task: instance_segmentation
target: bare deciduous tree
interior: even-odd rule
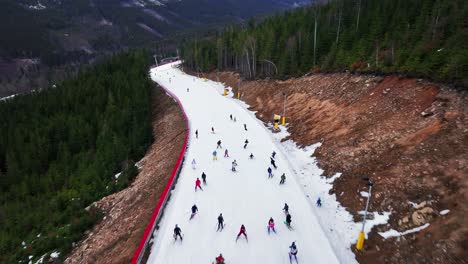
[[[320,6],[318,5],[314,5],[314,41],[313,58],[313,64],[315,67],[316,63],[316,55],[317,33],[318,19],[320,8]]]
[[[356,28],[356,32],[358,31],[359,23],[360,16],[361,6],[361,0],[358,0],[358,6],[357,15]]]
[[[338,20],[337,32],[336,39],[336,43],[340,42],[339,41],[340,30],[341,26],[342,12],[342,3],[341,1],[337,4],[339,5]]]
[[[257,65],[256,58],[256,41],[254,37],[250,36],[248,36],[244,44],[244,50],[243,48],[246,58],[246,63],[248,68],[249,78],[255,78],[256,70],[256,63]]]

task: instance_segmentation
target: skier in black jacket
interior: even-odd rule
[[[224,227],[224,219],[222,215],[222,213],[220,213],[220,215],[218,217],[218,226],[217,231],[221,230],[222,231]]]
[[[273,158],[269,158],[271,159],[271,164],[276,170],[277,168],[274,158],[273,160]]]
[[[288,213],[286,216],[286,224],[289,229],[291,228],[291,224],[292,220],[291,219],[291,215]]]
[[[289,206],[287,204],[286,202],[283,208],[283,210],[285,214],[289,214]]]
[[[190,219],[191,219],[195,216],[198,211],[198,209],[196,205],[193,205],[191,209],[192,213]]]
[[[285,183],[286,177],[284,172],[281,176],[281,179],[279,185],[280,183],[280,185]]]
[[[203,183],[206,185],[206,174],[203,172],[201,176],[202,178]]]
[[[181,233],[181,229],[179,228],[177,224],[176,223],[174,230],[174,239],[177,240],[177,237],[180,237],[181,241],[183,240]]]

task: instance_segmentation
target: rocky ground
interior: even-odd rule
[[[104,219],[92,229],[88,231],[85,238],[75,246],[71,254],[66,258],[65,263],[129,263],[132,256],[137,247],[146,226],[156,205],[159,196],[166,184],[183,144],[186,127],[182,114],[176,103],[161,90],[157,88],[154,94],[153,131],[155,140],[140,163],[141,165],[140,172],[131,186],[119,192],[104,198],[92,205],[96,207],[104,213]]]
[[[257,116],[266,122],[272,122],[273,114],[282,114],[284,98],[286,94],[286,114],[289,131],[293,140],[304,146],[319,142],[323,143],[316,153],[319,163],[328,176],[338,171],[344,173],[334,184],[333,190],[342,204],[354,215],[357,222],[363,219],[356,213],[365,207],[365,199],[359,195],[360,191],[368,191],[362,176],[370,177],[374,182],[371,210],[391,212],[390,223],[373,229],[363,251],[355,253],[360,263],[467,263],[468,255],[468,205],[467,201],[468,163],[468,96],[466,92],[416,79],[412,79],[395,76],[380,77],[376,76],[362,76],[340,73],[336,74],[317,74],[283,81],[263,80],[242,82],[240,90],[243,99],[257,112]],[[392,229],[403,231],[420,226],[429,222],[429,227],[419,232],[392,238],[385,239],[376,232]],[[237,94],[238,76],[232,72],[219,73],[218,78],[234,88]],[[216,74],[209,74],[209,78],[216,80]],[[446,215],[439,213],[447,209],[451,211]]]

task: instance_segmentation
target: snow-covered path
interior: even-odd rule
[[[330,264],[339,262],[317,220],[285,157],[276,147],[270,132],[250,112],[245,110],[234,98],[222,96],[223,85],[215,82],[207,81],[188,75],[172,67],[174,63],[152,69],[151,78],[177,95],[184,107],[190,122],[191,133],[185,162],[171,199],[167,206],[152,248],[148,263],[175,264],[209,264],[222,252],[227,264],[244,264],[253,263],[284,264],[289,263],[288,248],[292,241],[297,241],[299,263],[325,263]],[[282,210],[285,202],[290,206],[293,230],[288,230],[283,223],[285,216]],[[277,170],[273,170],[274,175],[273,179],[268,179],[267,169],[270,165],[270,157],[273,150],[277,152],[276,158]],[[205,190],[194,192],[196,178],[201,177],[203,171],[207,176],[207,185],[202,185]],[[176,223],[181,228],[184,236],[184,242],[174,242],[173,230]],[[221,212],[224,216],[226,227],[222,232],[216,232],[217,218]],[[277,234],[267,234],[267,222],[271,216],[275,220]],[[241,225],[245,225],[249,241],[242,238],[236,243],[235,239]],[[218,161],[213,161],[212,156],[217,140],[221,140],[223,149],[218,149]],[[189,222],[190,209],[194,203],[199,207],[199,213]],[[237,172],[231,172],[231,163],[234,159],[238,162]],[[286,176],[286,183],[279,186],[280,176],[284,172]],[[191,163],[194,158],[197,163],[196,170],[192,169]],[[237,122],[230,121],[229,114],[237,118]],[[245,150],[243,146],[246,138],[250,142]],[[224,158],[224,149],[229,151],[229,158]],[[248,158],[251,152],[256,157],[252,160]],[[199,138],[195,138],[195,130],[198,130]],[[211,134],[211,127],[215,128],[215,134]],[[243,130],[246,123],[248,131]]]

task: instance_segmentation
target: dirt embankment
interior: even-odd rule
[[[333,190],[342,204],[355,216],[355,220],[362,220],[356,213],[364,208],[365,200],[359,195],[359,191],[368,191],[362,176],[368,176],[375,182],[371,210],[392,212],[389,225],[374,228],[362,252],[356,252],[359,263],[466,263],[468,242],[468,202],[467,198],[468,164],[468,97],[466,92],[461,92],[415,79],[401,78],[397,76],[375,77],[344,74],[319,74],[283,81],[264,80],[243,82],[240,89],[243,98],[263,121],[271,122],[273,114],[282,114],[284,93],[287,97],[286,112],[288,126],[292,139],[302,145],[323,142],[316,154],[320,165],[329,176],[335,172],[343,172],[342,176],[335,181]],[[397,238],[383,239],[376,231],[385,231],[391,228],[403,231],[425,224],[430,223],[429,227],[422,231]],[[219,79],[233,87],[237,94],[238,76],[232,73],[220,73]],[[446,209],[451,210],[446,216],[439,213]],[[216,75],[211,73],[210,78],[216,80]]]
[[[163,191],[183,144],[186,127],[183,116],[177,104],[158,87],[155,93],[153,103],[153,119],[152,123],[155,140],[147,152],[141,163],[142,167],[134,182],[127,188],[119,192],[106,197],[95,203],[104,214],[104,219],[91,230],[87,232],[85,239],[79,242],[64,263],[129,263],[132,256],[137,247],[157,202],[158,197]]]

